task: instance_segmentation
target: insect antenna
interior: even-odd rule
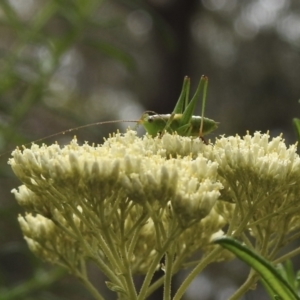
[[[111,121],[104,121],[96,122],[80,126],[73,128],[67,129],[63,131],[49,135],[44,137],[25,144],[21,146],[25,146],[25,147],[33,143],[37,143],[48,139],[57,136],[62,135],[78,130],[86,128],[93,126],[108,124],[121,123],[125,122],[126,123],[136,123],[139,121],[137,120],[115,120]],[[0,156],[1,157],[11,152],[12,150],[2,153]]]

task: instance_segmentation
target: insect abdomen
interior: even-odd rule
[[[199,136],[200,127],[201,123],[201,117],[193,116],[189,124],[181,124],[181,120],[182,114],[175,114],[171,123],[167,126],[169,120],[170,120],[171,116],[170,114],[164,115],[154,115],[150,116],[146,114],[146,115],[141,118],[140,122],[148,133],[153,136],[160,134],[165,130],[170,133],[176,132],[180,135],[185,136]],[[217,123],[209,118],[204,118],[202,134],[203,135],[207,134],[217,128]]]

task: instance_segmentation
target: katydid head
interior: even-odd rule
[[[150,115],[149,112],[153,113],[155,112],[149,111],[145,111],[138,122],[138,124],[143,126],[147,132],[149,134],[153,136],[154,137],[163,132],[166,128],[166,127],[168,120],[166,117],[171,115],[160,115],[156,114]]]

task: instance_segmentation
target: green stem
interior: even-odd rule
[[[246,280],[243,284],[243,285],[239,287],[239,289],[228,299],[231,300],[237,300],[241,299],[241,298],[254,284],[257,280],[257,277],[254,270],[251,269],[247,279]]]
[[[238,215],[240,211],[238,208],[239,204],[237,203],[234,209],[233,216],[232,215],[232,220],[230,220],[230,223],[228,219],[227,222],[229,223],[229,227],[227,231],[227,235],[230,236],[231,236],[232,232],[233,232],[235,227],[236,227],[235,222],[236,224],[236,220],[239,220]]]
[[[271,225],[272,225],[270,220],[267,221],[267,226],[264,227],[265,231],[264,235],[263,233],[261,234],[262,238],[261,244],[256,241],[256,251],[261,255],[267,258],[268,254],[268,245],[269,247],[271,228],[270,230]],[[260,225],[257,226],[259,231],[263,231]]]
[[[101,271],[104,266],[106,266],[105,269],[109,270],[110,277],[106,274],[110,280],[120,285],[122,280],[123,284],[124,282],[123,278],[116,276],[116,273],[122,273],[121,269],[122,265],[122,262],[119,257],[118,252],[116,248],[116,244],[111,240],[111,236],[109,226],[102,226],[103,229],[102,232],[99,230],[93,230],[97,238],[97,241],[100,245],[102,251],[109,261],[112,267],[109,267],[101,261]],[[89,215],[82,220],[86,226],[92,230],[93,228],[93,224],[99,224],[99,220],[105,220],[105,216],[101,214],[100,218],[94,214],[90,213]],[[73,204],[72,208],[79,218],[83,218],[85,214],[81,214]],[[79,231],[75,225],[74,225],[83,242],[86,240],[81,235],[80,229]],[[92,253],[91,257],[97,262],[99,261],[98,255],[93,255]],[[81,206],[86,208],[87,213],[89,210],[83,202]],[[106,210],[102,206],[101,213],[102,213]]]
[[[123,260],[125,272],[122,274],[125,279],[126,283],[127,291],[128,296],[129,294],[129,299],[132,300],[133,300],[137,299],[137,295],[135,287],[133,280],[133,277],[131,271],[130,262],[129,262],[127,254],[124,248],[122,247],[121,251],[123,255]]]
[[[275,265],[279,263],[283,262],[295,256],[300,254],[300,247],[297,248],[290,252],[280,257],[273,261],[274,266]]]
[[[215,257],[223,250],[222,248],[218,246],[208,255],[202,260],[199,263],[192,271],[187,277],[181,285],[177,291],[173,299],[174,300],[180,300],[188,287],[195,278],[207,265],[213,261],[214,261]]]
[[[114,272],[108,267],[109,266],[102,261],[104,260],[99,259],[98,255],[95,255],[90,246],[86,241],[86,240],[82,235],[80,230],[78,230],[77,226],[76,226],[72,217],[68,217],[68,223],[69,225],[77,235],[77,237],[80,243],[85,250],[88,255],[93,259],[99,267],[102,272],[112,281],[119,284],[122,287],[121,283],[120,278],[116,276],[116,268]],[[98,235],[98,237],[97,241],[101,244],[101,248],[107,257],[117,264],[114,257],[109,249],[106,244],[101,235]],[[76,207],[75,211],[76,213],[77,209]]]
[[[97,290],[91,283],[87,277],[82,274],[77,274],[77,275],[87,289],[93,296],[96,300],[105,300],[102,296]]]
[[[152,262],[148,270],[142,286],[140,292],[138,296],[138,300],[144,300],[147,292],[148,286],[149,286],[156,268],[160,261],[164,253],[165,252],[161,251],[159,252],[158,252],[155,258]]]
[[[171,276],[173,276],[175,274],[183,267],[182,262],[186,256],[182,253],[180,256],[176,256],[176,260],[172,262],[172,271]],[[148,297],[150,295],[162,285],[165,281],[166,274],[165,274],[153,283],[151,285],[148,289],[147,292],[146,297]],[[197,262],[193,262],[193,266],[194,266],[199,263]],[[186,264],[185,266],[184,264],[184,268],[187,268]],[[165,268],[168,269],[168,267]],[[174,260],[174,257],[173,258]]]
[[[164,295],[163,300],[170,300],[171,298],[171,283],[173,267],[174,252],[173,248],[166,252],[165,259],[166,264],[165,265],[164,291]]]
[[[300,236],[300,232],[296,233],[295,233],[287,238],[285,241],[285,245],[286,245],[299,238]]]
[[[132,236],[132,237],[129,244],[128,251],[128,256],[129,258],[133,256],[134,255],[133,253],[136,246],[137,242],[140,237],[140,235],[139,235],[142,228],[145,224],[145,222],[148,217],[143,217],[141,216],[137,222],[138,223],[134,225],[135,230],[129,235],[130,234],[126,234],[125,239],[127,239],[127,236]]]
[[[153,283],[151,284],[147,290],[147,292],[145,296],[146,299],[149,296],[160,287],[162,286],[165,280],[165,275],[164,275],[158,279]]]
[[[163,247],[159,249],[156,256],[149,267],[148,271],[145,278],[139,294],[138,296],[138,300],[144,300],[146,297],[147,291],[152,279],[154,273],[158,264],[173,240],[178,234],[177,230],[172,236],[172,238],[170,237],[163,246]]]

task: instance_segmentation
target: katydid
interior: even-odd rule
[[[182,90],[173,112],[171,114],[159,115],[160,114],[149,115],[149,111],[144,113],[139,120],[117,120],[97,122],[65,130],[34,141],[35,142],[40,142],[49,138],[92,126],[124,122],[129,123],[135,123],[138,125],[142,125],[149,134],[153,136],[161,135],[166,131],[170,133],[177,132],[178,135],[185,136],[193,136],[202,138],[205,135],[213,131],[218,127],[218,123],[213,120],[208,118],[204,118],[204,112],[208,80],[207,76],[202,76],[198,85],[196,92],[191,101],[189,101],[190,81],[189,77],[184,78]],[[201,89],[203,91],[202,112],[202,116],[193,116],[193,115]],[[4,152],[1,156],[9,152]]]
[[[198,85],[196,92],[190,102],[189,100],[190,80],[187,76],[184,79],[182,90],[173,112],[171,114],[161,115],[156,114],[154,115],[149,115],[148,113],[144,113],[138,123],[143,125],[145,129],[150,135],[155,136],[166,131],[170,133],[177,132],[178,135],[185,136],[197,136],[201,138],[205,135],[213,131],[218,127],[218,123],[211,119],[204,118],[204,112],[208,82],[208,78],[206,76],[202,76]],[[202,112],[202,116],[193,116],[198,98],[201,91],[203,89]]]

